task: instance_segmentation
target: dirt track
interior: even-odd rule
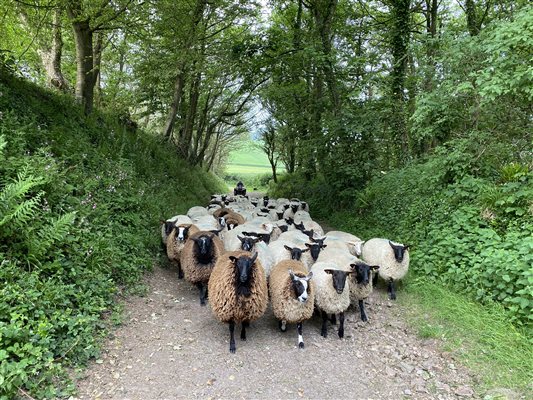
[[[179,398],[286,399],[312,398],[351,399],[439,399],[476,398],[472,376],[445,354],[439,351],[434,340],[420,340],[408,327],[403,317],[405,310],[395,302],[389,302],[384,290],[376,290],[368,301],[367,311],[369,323],[360,322],[358,310],[350,309],[347,315],[344,340],[338,339],[335,326],[330,326],[327,340],[320,336],[320,319],[318,315],[304,324],[305,349],[298,349],[296,327],[289,325],[287,333],[280,332],[270,310],[247,330],[248,341],[243,342],[238,339],[239,326],[236,332],[237,354],[229,354],[229,327],[216,321],[208,307],[200,307],[197,289],[184,280],[178,280],[176,271],[157,267],[145,280],[149,288],[147,297],[132,297],[125,304],[124,324],[114,333],[102,352],[102,356],[87,369],[85,377],[78,382],[78,399],[175,399]]]

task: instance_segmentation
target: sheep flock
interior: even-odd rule
[[[246,194],[242,189],[229,194],[213,194],[208,206],[196,206],[189,209],[186,215],[177,215],[161,221],[162,245],[172,266],[176,269],[178,276],[197,286],[199,290],[200,305],[205,306],[208,301],[216,320],[229,324],[231,353],[236,351],[234,332],[236,324],[241,324],[240,339],[246,341],[246,327],[263,315],[270,304],[281,331],[286,331],[288,324],[297,324],[298,348],[304,348],[303,323],[315,314],[321,315],[322,321],[321,336],[327,337],[327,324],[339,321],[338,336],[343,339],[345,314],[351,304],[358,308],[363,322],[368,320],[364,307],[364,301],[370,294],[379,277],[387,283],[390,300],[396,299],[395,283],[407,274],[409,262],[409,246],[381,238],[375,238],[365,241],[350,233],[339,231],[324,232],[321,226],[311,218],[309,204],[296,198],[274,198],[255,192]]]

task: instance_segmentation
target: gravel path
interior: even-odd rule
[[[216,399],[220,398],[243,399],[404,399],[441,399],[478,398],[474,390],[473,376],[438,349],[435,341],[418,339],[404,320],[405,311],[398,303],[388,301],[385,291],[376,290],[367,302],[368,323],[361,322],[357,310],[349,309],[345,326],[345,339],[339,340],[335,327],[330,325],[327,340],[320,336],[321,319],[318,315],[304,324],[305,349],[298,349],[296,327],[289,324],[287,333],[280,332],[270,310],[247,330],[248,341],[243,342],[238,339],[239,326],[236,330],[237,354],[229,354],[229,327],[215,320],[209,307],[200,307],[198,290],[186,281],[178,280],[174,270],[157,267],[145,279],[149,289],[146,297],[131,297],[125,304],[124,322],[105,345],[100,359],[90,365],[78,383],[78,399]]]

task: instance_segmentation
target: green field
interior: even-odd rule
[[[247,186],[264,186],[259,183],[257,177],[263,175],[272,175],[272,170],[270,164],[266,155],[259,146],[260,142],[254,141],[248,141],[242,143],[238,148],[230,153],[229,159],[224,173],[226,181],[229,187],[233,187],[235,184],[234,180],[239,179]],[[277,168],[279,173],[284,172],[285,169],[282,166]]]

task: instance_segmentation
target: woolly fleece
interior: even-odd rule
[[[232,320],[236,322],[249,321],[254,321],[263,315],[266,310],[268,303],[268,293],[265,272],[258,258],[254,263],[253,266],[252,284],[250,288],[251,293],[249,297],[238,295],[236,291],[237,285],[237,275],[235,271],[236,267],[229,257],[233,256],[237,258],[244,255],[251,257],[252,253],[244,251],[235,251],[233,252],[227,252],[219,258],[214,268],[208,285],[209,301],[212,311],[216,318],[223,322],[228,322]]]
[[[272,269],[269,282],[270,286],[269,289],[273,313],[277,319],[291,323],[298,323],[306,320],[312,317],[314,308],[314,287],[313,278],[309,281],[308,292],[308,300],[304,303],[300,302],[296,297],[292,285],[292,280],[288,271],[292,269],[293,273],[299,277],[306,277],[308,273],[307,269],[300,261],[292,260],[287,260],[279,263]]]

